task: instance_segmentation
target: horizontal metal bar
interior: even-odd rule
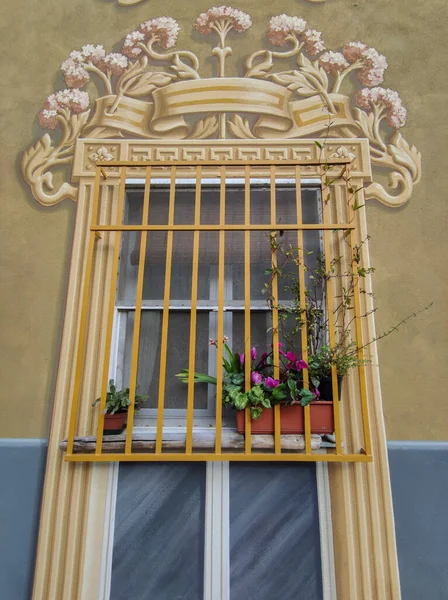
[[[353,230],[355,226],[347,223],[337,224],[282,224],[276,223],[274,224],[244,225],[245,224],[201,225],[148,225],[144,226],[140,225],[98,225],[90,227],[90,231],[274,231],[278,231],[289,230],[293,231],[304,230],[332,230],[336,231],[343,230]]]
[[[271,461],[280,462],[338,462],[340,463],[373,462],[373,456],[364,454],[297,454],[284,452],[280,455],[272,453],[253,453],[249,455],[242,453],[241,454],[224,452],[219,454],[211,453],[194,453],[190,454],[182,453],[174,453],[164,452],[160,454],[150,453],[134,453],[127,454],[123,453],[117,454],[102,454],[98,455],[90,454],[65,454],[64,461],[71,462],[151,462],[196,461],[200,462],[207,461],[242,461],[253,462],[260,461],[267,462]]]
[[[207,312],[218,312],[218,306],[214,305],[205,306],[203,305],[198,305],[196,310]],[[233,312],[244,311],[244,305],[230,305],[228,306],[224,306],[223,311]],[[250,307],[252,312],[268,312],[272,309],[266,305],[255,305]],[[187,305],[175,305],[169,307],[169,311],[184,311],[186,312],[191,310],[191,306]],[[141,310],[163,310],[163,304],[157,305],[142,305]],[[122,311],[135,310],[135,305],[116,305],[116,309]],[[289,307],[285,304],[285,308]]]
[[[260,186],[269,185],[271,179],[261,176],[250,177],[251,188]],[[301,178],[302,188],[308,186],[319,188],[321,187],[321,179],[317,178]],[[244,178],[232,177],[226,177],[226,186],[243,186],[245,182]],[[170,182],[169,178],[156,178],[151,179],[151,186],[169,186]],[[196,180],[193,178],[176,178],[176,185],[184,185],[194,187]],[[213,186],[219,185],[220,181],[218,178],[201,178],[201,187],[210,185]],[[290,186],[295,185],[295,179],[291,178],[276,178],[276,186],[280,185]],[[144,186],[145,180],[141,178],[132,178],[126,178],[126,185]]]
[[[184,161],[168,161],[163,160],[159,161],[111,161],[100,162],[96,163],[97,167],[146,167],[150,166],[161,167],[169,167],[174,166],[189,169],[195,166],[208,166],[218,168],[222,166],[244,166],[248,165],[253,166],[276,166],[276,167],[301,165],[308,166],[347,165],[351,163],[353,159],[343,158],[329,158],[325,160],[261,160],[257,159],[251,160],[192,160],[187,163]]]

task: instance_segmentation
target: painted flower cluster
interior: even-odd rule
[[[273,16],[269,21],[267,36],[271,44],[278,46],[283,46],[289,36],[294,36],[300,40],[308,54],[315,55],[325,50],[325,45],[321,38],[322,33],[311,29],[306,30],[307,22],[303,19],[298,17],[281,14],[282,15]]]
[[[355,104],[361,108],[365,109],[367,112],[371,112],[374,106],[384,107],[386,114],[386,119],[389,126],[396,129],[403,127],[406,123],[407,112],[397,92],[391,89],[379,87],[369,89],[365,88],[358,91],[355,96]]]
[[[50,95],[45,102],[43,107],[38,116],[39,123],[43,128],[55,129],[59,124],[58,115],[65,114],[69,111],[75,114],[87,109],[89,105],[89,97],[88,93],[77,89],[66,89]]]
[[[157,42],[160,47],[164,49],[168,49],[175,46],[180,30],[180,25],[176,20],[170,17],[158,17],[147,21],[141,24],[138,29],[127,35],[122,47],[122,53],[133,59],[137,58],[143,52],[139,44],[145,44],[149,42]]]
[[[79,88],[86,84],[90,78],[89,72],[99,72],[106,73],[117,76],[121,75],[128,66],[128,60],[123,54],[117,53],[113,53],[107,54],[103,45],[84,45],[80,51],[72,51],[67,59],[62,63],[61,67],[67,86],[75,88]]]
[[[252,26],[252,19],[248,14],[238,9],[227,6],[214,6],[207,11],[199,15],[194,26],[201,34],[208,35],[217,25],[226,26],[232,28],[237,32],[240,33],[244,32]]]

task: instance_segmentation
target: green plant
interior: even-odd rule
[[[106,402],[104,411],[104,414],[108,414],[112,415],[118,412],[126,412],[131,404],[130,397],[130,389],[127,388],[117,391],[113,378],[109,382],[109,390],[106,395]],[[138,410],[148,397],[148,395],[141,395],[136,393],[134,405],[136,410]],[[97,398],[92,404],[94,406],[100,402],[101,398]]]

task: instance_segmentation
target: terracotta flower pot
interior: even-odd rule
[[[126,425],[125,423],[127,414],[126,412],[118,412],[114,414],[105,414],[104,421],[104,435],[116,435],[121,433],[125,429]]]
[[[310,403],[311,433],[319,434],[330,433],[334,432],[333,406],[333,402],[323,401],[314,401]],[[289,406],[281,405],[280,410],[280,428],[281,434],[304,434],[304,408],[298,403]],[[263,409],[260,418],[256,420],[251,419],[251,434],[274,434],[274,409]],[[245,411],[237,411],[237,431],[242,435],[245,431]]]

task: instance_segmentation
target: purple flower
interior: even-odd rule
[[[315,394],[315,398],[318,400],[320,397],[320,393],[318,389],[319,388],[314,388],[314,389],[313,393]]]
[[[240,365],[243,365],[245,360],[245,356],[244,353],[241,353],[239,356],[240,361]]]
[[[303,359],[300,359],[296,361],[296,367],[297,371],[299,371],[303,369],[308,369],[308,365],[307,364]]]
[[[261,383],[263,378],[263,377],[259,372],[255,371],[251,373],[251,379],[252,383],[256,385]]]
[[[256,349],[255,347],[252,347],[250,352],[252,361],[255,361],[256,357],[257,354]]]
[[[295,362],[297,358],[294,352],[290,351],[288,351],[284,356],[288,359],[290,363],[289,367],[291,367],[294,362]]]
[[[266,364],[266,360],[268,356],[269,355],[265,352],[264,352],[261,357],[262,366]]]
[[[274,379],[271,377],[266,377],[265,382],[264,382],[266,386],[267,387],[271,389],[272,389],[278,386],[280,382],[279,381],[279,380]]]

